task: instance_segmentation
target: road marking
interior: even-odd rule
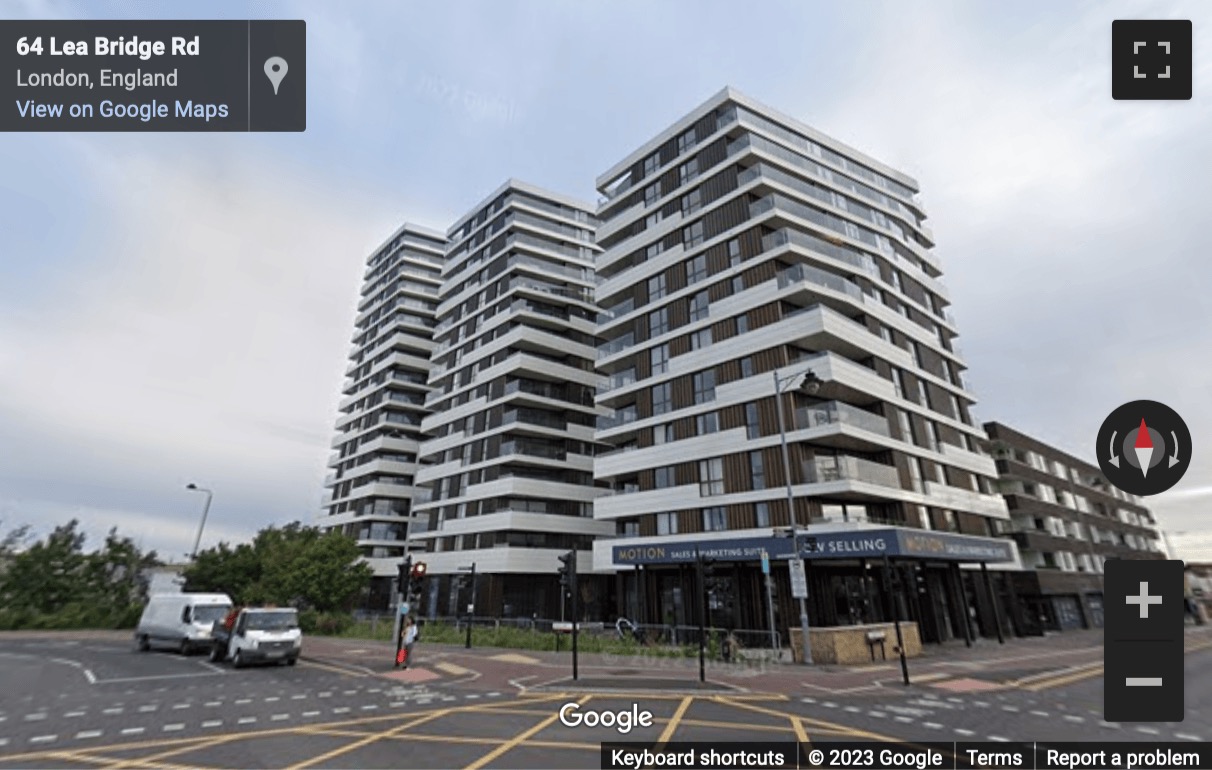
[[[895,716],[894,719],[899,722],[906,723],[911,723],[915,720],[913,718],[905,716]]]
[[[73,712],[68,712],[63,715],[67,718],[72,718],[81,717],[85,715],[86,711],[71,711]]]
[[[163,726],[162,731],[166,732],[179,731],[184,729],[185,725],[182,723],[174,723],[172,724],[167,724]]]
[[[36,721],[45,720],[49,716],[45,713],[31,713],[25,715],[24,718],[25,721]]]
[[[7,746],[9,742],[9,739],[5,738],[0,738],[0,747]]]
[[[805,703],[815,704],[817,702],[815,698],[809,697],[804,697],[800,700]]]
[[[471,673],[471,670],[455,664],[446,662],[439,662],[433,667],[453,676],[461,676]]]
[[[299,700],[306,699],[307,695],[305,694],[297,694],[292,696],[291,697],[292,700]]]
[[[998,742],[1009,742],[1009,739],[1001,736],[990,735],[986,737],[989,741]]]
[[[962,728],[955,728],[955,733],[966,736],[971,736],[975,734],[973,730]]]
[[[138,708],[138,711],[142,713],[154,712],[158,709],[158,705],[146,705]]]
[[[365,711],[374,710],[378,710],[378,705],[374,704],[362,705],[361,710]]]
[[[1139,732],[1146,734],[1156,735],[1160,734],[1158,729],[1149,727],[1139,726],[1135,729]]]
[[[377,693],[382,692],[382,688],[370,688],[366,691],[369,693]]]
[[[467,694],[465,699],[477,699],[481,696],[478,694]]]
[[[827,708],[837,708],[838,704],[831,702],[827,701],[820,704]]]
[[[51,734],[53,735],[44,735],[31,737],[29,740],[30,743],[42,743],[51,742],[57,739],[57,735]]]
[[[276,696],[271,696],[273,697],[268,697],[264,699],[266,703],[267,702],[276,702],[280,700],[280,697]]]
[[[220,707],[223,703],[220,701],[211,701],[204,703],[204,707]]]
[[[862,710],[860,708],[853,706],[847,706],[843,708],[843,710],[850,713],[858,713]]]
[[[76,739],[85,739],[98,737],[102,735],[104,731],[98,730],[92,730],[88,731],[84,731],[78,732],[75,736]]]
[[[356,694],[359,691],[356,689],[352,689],[350,690],[345,690],[342,694],[347,696]]]
[[[242,717],[237,720],[237,724],[248,724],[255,723],[258,719],[255,717]]]
[[[180,703],[178,704],[174,704],[172,708],[174,710],[179,710],[191,708],[191,704],[187,703]]]
[[[140,734],[144,732],[146,728],[140,727],[133,727],[131,728],[125,728],[120,731],[122,735],[129,735]]]
[[[1199,741],[1202,739],[1198,736],[1182,733],[1175,733],[1174,736],[1179,739],[1193,741]]]
[[[234,701],[235,704],[240,705],[244,705],[252,702],[252,698],[245,698]]]
[[[212,728],[221,726],[224,722],[221,720],[209,720],[201,723],[201,728]]]
[[[1049,712],[1038,710],[1031,710],[1030,714],[1042,717],[1048,717],[1050,716]]]
[[[1002,710],[1013,713],[1021,711],[1018,707],[1009,705],[1002,705]]]
[[[1108,729],[1120,729],[1120,724],[1105,722],[1105,721],[1100,723],[1100,727]]]
[[[924,722],[923,726],[930,729],[942,729],[943,725],[938,723],[928,722]]]
[[[324,692],[320,692],[317,697],[324,698],[331,697],[333,693],[330,691],[326,691]]]
[[[501,692],[497,692],[493,691],[495,692],[490,692],[485,696],[488,697],[497,697],[501,695]]]
[[[332,713],[340,714],[341,713],[348,713],[351,709],[348,707],[338,707],[332,709]]]
[[[389,704],[391,708],[398,708],[403,707],[407,705],[407,703],[403,701],[397,701]],[[418,704],[422,703],[418,699]]]
[[[310,711],[306,711],[302,713],[302,717],[311,717],[318,716],[321,712],[317,710]]]
[[[983,701],[974,701],[972,705],[978,706],[976,707],[986,708],[990,707],[990,703]]]
[[[1065,715],[1064,718],[1065,720],[1077,723],[1082,723],[1086,720],[1083,717],[1074,715]]]
[[[271,721],[282,721],[288,719],[290,715],[288,714],[276,714],[271,716]]]
[[[877,718],[885,718],[886,716],[885,712],[875,711],[868,711],[866,715]]]
[[[114,708],[105,709],[101,712],[104,714],[111,715],[121,714],[124,713],[124,708],[118,707],[112,707]]]

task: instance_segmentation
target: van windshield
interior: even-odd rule
[[[251,630],[286,630],[298,627],[298,619],[296,611],[292,610],[273,611],[248,613],[247,622],[247,628]]]
[[[195,623],[207,624],[211,624],[215,621],[222,620],[230,609],[228,605],[197,605],[193,607],[193,612],[192,616]]]

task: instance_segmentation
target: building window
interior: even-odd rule
[[[683,246],[687,249],[693,248],[703,242],[704,236],[704,229],[702,221],[698,221],[682,229],[682,238]],[[704,275],[705,273],[705,256],[704,259]],[[693,282],[688,279],[688,284]]]
[[[669,345],[665,343],[653,347],[650,351],[651,374],[655,376],[667,372],[670,355]]]
[[[652,414],[657,415],[664,414],[672,410],[672,406],[671,383],[667,382],[652,387]]]
[[[953,417],[958,420],[962,420],[962,414],[959,402],[956,396],[952,393],[948,392],[948,396],[949,404]]]
[[[926,420],[927,436],[927,447],[931,450],[936,452],[939,451],[939,439],[938,435],[937,424],[930,420]]]
[[[690,260],[686,265],[686,281],[687,285],[691,285],[705,279],[708,276],[706,255],[701,254]],[[701,223],[696,223],[701,228]]]
[[[712,411],[696,416],[696,427],[698,435],[705,435],[718,432],[719,428],[719,421],[717,412]]]
[[[659,209],[648,214],[645,219],[645,229],[652,229],[662,220],[663,216]]]
[[[653,429],[653,445],[660,445],[674,441],[672,424],[657,425]]]
[[[739,275],[735,275],[731,280],[730,284],[731,294],[736,295],[742,293],[745,289],[743,276]]]
[[[688,216],[701,209],[701,193],[699,189],[695,189],[683,196],[681,203],[681,211],[684,216]]]
[[[708,327],[695,332],[691,336],[691,350],[701,350],[711,345],[712,341],[712,329]]]
[[[662,489],[671,487],[675,485],[674,466],[663,466],[655,468],[654,475],[655,489]]]
[[[650,338],[656,337],[669,331],[668,308],[661,308],[649,314],[649,334]]]
[[[703,531],[722,531],[726,530],[726,520],[725,509],[722,507],[713,507],[702,510],[702,515]]]
[[[742,261],[740,248],[738,239],[734,238],[727,241],[727,246],[729,262],[729,267],[737,267]]]
[[[685,184],[697,177],[699,171],[697,158],[693,158],[679,167],[679,184]]]
[[[677,140],[677,151],[679,155],[683,153],[694,146],[696,142],[693,128],[680,135]]]
[[[700,496],[714,496],[724,494],[723,467],[723,458],[714,458],[707,460],[699,461]]]
[[[643,166],[643,176],[646,177],[654,173],[659,167],[659,155],[655,153],[644,159]]]
[[[677,517],[675,513],[667,512],[656,514],[656,527],[658,535],[665,535],[676,534],[678,531]]]
[[[755,527],[770,527],[770,519],[769,504],[764,502],[755,503]]]
[[[893,366],[891,369],[892,379],[896,396],[902,399],[904,398],[904,391],[902,375],[902,370]]]
[[[739,335],[749,331],[749,323],[747,315],[741,315],[736,317],[735,321],[736,327],[736,333]]]
[[[663,251],[663,241],[658,240],[646,247],[645,254],[645,260],[651,260],[660,255]]]
[[[694,375],[693,380],[694,403],[697,405],[709,402],[715,400],[715,374],[714,369],[709,369]]]
[[[755,451],[750,453],[750,461],[752,484],[752,489],[757,490],[765,489],[766,485],[763,455],[761,451]]]
[[[910,456],[908,459],[908,466],[911,478],[911,485],[914,491],[920,492],[923,491],[923,476],[920,458]]]
[[[909,340],[910,348],[913,354],[916,366],[920,369],[924,370],[925,368],[923,361],[922,353],[920,344],[914,340]]]
[[[747,378],[753,376],[754,372],[753,357],[745,357],[740,360],[741,378]]]
[[[644,200],[646,205],[652,205],[660,196],[659,184],[654,183],[646,188],[644,192]]]
[[[918,403],[928,408],[933,409],[929,394],[929,391],[925,381],[919,378],[917,382],[918,388]]]
[[[705,290],[696,294],[691,298],[689,312],[690,318],[690,322],[695,322],[707,317],[708,313],[709,297],[708,292]]]
[[[880,336],[885,342],[892,344],[893,340],[891,328],[885,324],[878,323]]]
[[[664,272],[648,278],[648,300],[651,302],[664,297],[667,293],[666,282],[666,278]]]
[[[759,410],[755,403],[747,403],[745,406],[746,428],[747,439],[754,439],[760,436]]]
[[[912,418],[906,410],[897,410],[901,431],[901,440],[912,444],[916,446],[919,444]]]

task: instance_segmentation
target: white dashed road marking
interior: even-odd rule
[[[148,705],[139,707],[138,711],[142,713],[154,712],[158,709],[158,705]]]
[[[174,704],[172,708],[174,710],[179,710],[191,708],[191,704],[187,703],[180,703],[178,704]]]
[[[943,725],[938,723],[928,722],[924,722],[923,726],[930,729],[942,729]]]
[[[296,694],[291,697],[292,700],[301,700],[306,698],[308,696],[305,694]]]
[[[30,714],[26,714],[24,718],[26,722],[27,721],[39,721],[44,720],[48,717],[46,713],[32,713]]]
[[[276,702],[280,700],[280,697],[274,696],[273,697],[269,697],[265,698],[265,702]]]
[[[312,717],[317,716],[322,712],[314,710],[312,711],[307,711],[302,713],[302,717]]]
[[[204,706],[209,707],[219,707],[222,705],[221,701],[210,701],[205,703],[204,702]]]
[[[201,723],[201,728],[212,728],[221,726],[223,724],[222,720],[209,720]]]
[[[1179,739],[1183,740],[1194,741],[1200,741],[1201,737],[1183,733],[1175,733],[1174,736]]]
[[[332,709],[332,713],[348,713],[351,709],[348,707],[339,707]]]
[[[1139,732],[1146,734],[1154,735],[1158,735],[1160,731],[1155,728],[1139,726],[1135,729]]]
[[[70,712],[66,712],[64,716],[68,718],[75,718],[84,716],[86,712],[82,711],[74,711]]]
[[[1030,713],[1037,716],[1044,717],[1048,717],[1050,716],[1049,712],[1038,710],[1031,710]]]
[[[288,719],[290,715],[288,714],[276,714],[271,716],[271,721],[282,721]]]
[[[182,723],[175,723],[173,724],[167,724],[163,726],[162,730],[165,732],[179,731],[184,729],[185,725]]]
[[[955,733],[966,736],[971,736],[975,734],[973,730],[961,728],[955,728]]]
[[[991,735],[986,737],[989,741],[998,742],[1009,742],[1009,739],[1001,736],[995,736]]]
[[[1007,705],[1002,705],[1002,710],[1013,713],[1017,712],[1020,710],[1018,707]]]
[[[100,730],[90,730],[88,731],[80,731],[75,736],[76,739],[85,739],[99,737],[104,733]]]
[[[104,709],[101,713],[108,715],[113,715],[125,713],[123,708],[116,707],[114,708]]]
[[[883,718],[887,716],[884,712],[876,711],[868,711],[867,714],[872,717],[879,718]]]
[[[904,716],[894,716],[895,721],[903,723],[911,723],[914,721],[913,718]]]
[[[373,704],[362,705],[361,709],[365,711],[374,710],[378,709],[378,705]]]
[[[42,743],[51,742],[57,739],[58,735],[44,735],[40,736],[35,736],[30,738],[30,743]]]
[[[1085,721],[1084,717],[1073,715],[1065,715],[1064,718],[1065,720],[1077,723],[1082,723]]]
[[[237,724],[248,724],[255,723],[258,719],[255,717],[243,717],[238,720]]]
[[[129,735],[140,734],[144,732],[146,728],[140,727],[133,727],[131,728],[125,728],[120,731],[122,735]]]

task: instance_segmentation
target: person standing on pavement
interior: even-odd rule
[[[403,664],[402,668],[407,669],[413,658],[413,648],[417,638],[418,632],[417,626],[411,616],[406,618],[404,626],[401,631],[404,653]]]

